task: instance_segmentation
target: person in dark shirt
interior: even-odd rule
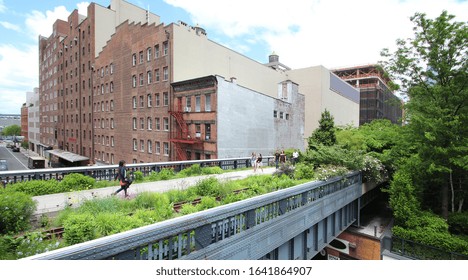
[[[117,174],[116,179],[118,179],[120,183],[120,189],[113,193],[113,195],[119,194],[118,193],[123,190],[125,194],[125,197],[128,197],[127,190],[129,187],[131,183],[127,176],[126,163],[124,160],[120,160],[122,161],[119,161],[118,173]]]

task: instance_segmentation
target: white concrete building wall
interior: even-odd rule
[[[302,110],[297,108],[303,107],[303,103],[287,103],[244,87],[218,76],[218,85],[217,132],[218,158],[224,158],[248,156],[253,152],[262,154],[263,156],[272,155],[276,149],[287,148],[303,148],[301,132],[303,131],[304,122],[304,115],[300,116]],[[293,115],[291,111],[295,111],[295,118],[290,118],[289,120],[274,118],[273,110],[288,112],[291,117]]]
[[[30,107],[28,107],[28,141],[34,145],[37,150],[36,146],[40,143],[40,121],[39,98],[39,89],[35,87],[33,92],[26,92],[26,105]]]
[[[319,121],[321,117],[321,113],[326,109],[330,112],[334,119],[336,125],[349,125],[359,126],[359,99],[346,97],[346,94],[341,94],[336,90],[332,90],[330,86],[330,71],[322,66],[315,66],[306,68],[292,70],[288,71],[290,79],[299,84],[300,92],[305,95],[305,138],[310,137],[314,130],[318,127]],[[359,92],[351,87],[346,89],[352,92],[347,94],[353,94],[359,96]],[[342,81],[345,88],[347,83]]]

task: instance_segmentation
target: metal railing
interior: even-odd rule
[[[300,216],[313,209],[314,213],[323,213],[329,210],[318,210],[313,207],[322,207],[329,208],[330,204],[324,203],[334,195],[338,196],[333,201],[340,201],[335,207],[344,207],[361,195],[361,176],[359,172],[354,172],[342,177],[338,177],[325,181],[314,181],[233,203],[157,223],[125,232],[78,244],[27,258],[28,259],[125,259],[148,260],[196,259],[215,258],[221,249],[224,254],[225,258],[233,257],[239,249],[240,243],[245,243],[250,247],[254,241],[256,232],[272,234],[267,227],[274,227],[286,221],[290,223],[296,215]],[[261,252],[255,250],[250,250],[252,258],[260,258],[269,251]],[[347,215],[343,215],[343,224],[349,225],[352,219],[345,219]],[[314,225],[307,223],[306,228]],[[290,226],[285,230],[293,230]],[[284,240],[278,242],[286,242],[290,239]],[[261,250],[269,250],[262,247]]]
[[[117,172],[118,165],[107,165],[105,166],[89,166],[79,167],[59,168],[37,169],[28,170],[6,171],[0,172],[0,178],[2,182],[13,183],[31,180],[44,180],[55,179],[60,180],[66,175],[72,173],[78,173],[92,177],[98,181],[103,180],[111,181],[115,179]],[[176,161],[149,163],[143,163],[127,164],[127,168],[132,172],[139,171],[143,173],[143,176],[148,176],[152,172],[158,172],[165,168],[170,168],[177,172],[178,172],[195,164],[198,164],[202,167],[209,167],[218,166],[224,170],[245,168],[250,166],[250,157],[246,157],[244,158],[234,158],[222,159],[202,160]],[[269,165],[273,160],[274,156],[267,156],[262,159]]]
[[[468,256],[461,254],[442,250],[442,249],[419,243],[394,236],[390,237],[385,237],[382,241],[382,245],[383,249],[386,249],[392,253],[402,256],[406,258],[421,260],[467,260]]]

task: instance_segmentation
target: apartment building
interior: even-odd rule
[[[403,115],[402,100],[395,96],[389,86],[390,80],[381,67],[375,64],[336,69],[332,71],[342,79],[359,90],[360,94],[360,102],[359,125],[365,124],[377,119],[387,119],[396,124],[400,124]]]
[[[277,148],[305,148],[305,140],[317,127],[321,112],[327,109],[333,114],[337,123],[357,125],[359,105],[354,96],[358,91],[337,78],[328,70],[320,66],[294,70],[279,63],[279,56],[273,55],[267,64],[260,63],[210,40],[203,28],[190,26],[182,22],[165,25],[159,21],[159,16],[121,0],[113,0],[107,8],[93,3],[88,6],[87,16],[78,15],[77,9],[71,13],[67,21],[58,20],[54,23],[52,36],[39,38],[40,78],[40,128],[42,145],[53,147],[49,152],[58,160],[56,165],[115,164],[122,159],[128,162],[150,162],[183,159],[200,159],[231,156],[247,156],[253,151],[270,153]],[[187,85],[195,84],[202,89],[213,93],[201,95],[199,102],[212,105],[211,111],[197,112],[197,94],[186,90]],[[184,122],[195,136],[190,141],[179,135],[187,132]],[[241,133],[229,134],[232,127],[244,127]],[[193,96],[188,106],[185,95]],[[182,123],[179,112],[183,113]],[[189,107],[192,112],[184,112]]]
[[[229,158],[248,156],[253,152],[271,156],[277,149],[284,149],[294,147],[302,149],[304,136],[304,96],[298,92],[298,85],[289,80],[277,84],[278,94],[276,98],[257,92],[239,85],[235,78],[227,79],[220,76],[208,76],[190,80],[173,83],[174,103],[171,112],[178,124],[172,129],[171,140],[174,146],[178,160],[194,159]]]

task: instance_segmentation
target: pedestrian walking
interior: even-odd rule
[[[259,156],[258,156],[256,161],[257,165],[256,163],[256,168],[260,168],[263,173],[262,160],[263,160],[262,157],[261,153],[259,153]]]
[[[283,166],[285,164],[286,160],[286,156],[284,150],[282,150],[280,154],[280,162]]]
[[[279,168],[279,164],[280,154],[278,150],[276,150],[274,157],[275,155],[275,164],[277,170]]]
[[[117,195],[119,192],[123,190],[126,198],[128,195],[127,191],[132,182],[128,177],[127,174],[126,163],[124,160],[120,160],[119,163],[118,172],[116,176],[116,179],[118,179],[120,184],[120,189],[113,193],[113,195]]]
[[[296,149],[293,153],[293,165],[294,165],[296,164],[298,160],[299,154],[297,150]]]
[[[253,152],[252,151],[251,158],[251,165],[253,168],[254,172],[256,172],[256,168],[257,164],[256,162],[257,158],[255,153]]]

